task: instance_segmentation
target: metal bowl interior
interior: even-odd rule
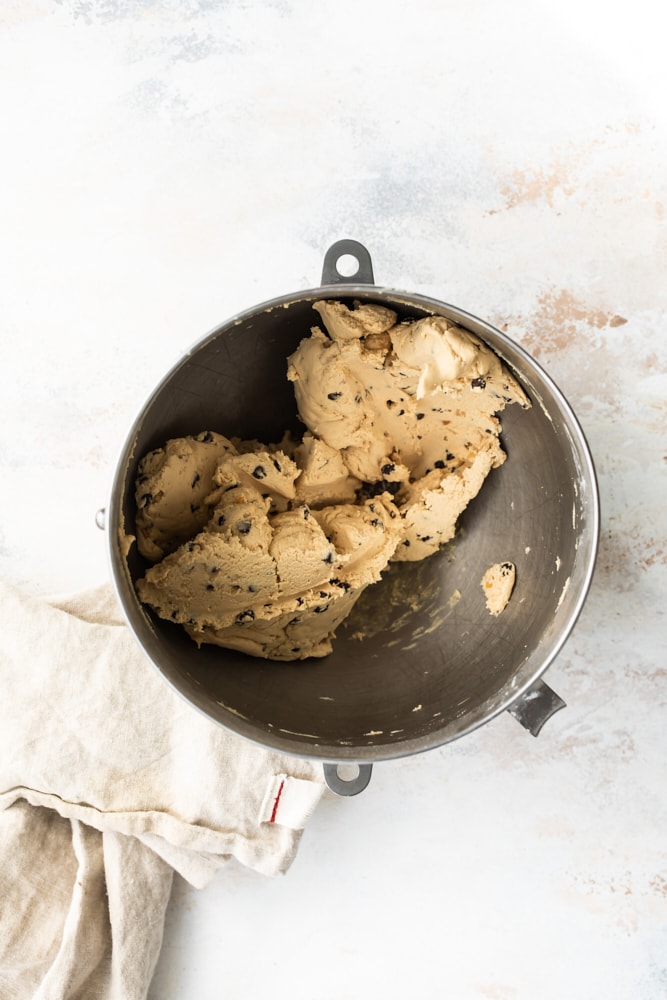
[[[290,753],[327,760],[377,761],[430,749],[462,736],[510,706],[549,666],[569,635],[588,592],[596,554],[599,516],[595,475],[588,447],[569,405],[547,374],[517,345],[489,325],[456,308],[428,298],[367,285],[332,285],[301,292],[258,306],[220,326],[192,348],[166,376],[138,416],[120,457],[107,514],[112,574],[127,620],[149,658],[178,692],[210,718],[256,742]],[[381,302],[397,310],[401,317],[442,314],[484,339],[515,372],[533,403],[529,411],[510,405],[501,415],[507,462],[489,476],[481,492],[462,516],[456,538],[441,552],[420,563],[396,564],[361,597],[350,618],[340,629],[329,657],[294,663],[276,663],[213,647],[197,648],[178,626],[162,621],[138,603],[132,583],[146,568],[134,545],[125,558],[121,536],[134,532],[134,479],[140,457],[169,438],[211,429],[229,435],[277,442],[286,428],[301,432],[292,389],[285,376],[287,357],[318,318],[311,304],[322,297]],[[505,611],[495,619],[487,611],[480,581],[490,564],[509,560],[518,568],[514,593]]]

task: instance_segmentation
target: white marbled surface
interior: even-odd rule
[[[199,893],[177,880],[150,1000],[274,997],[328,1000],[366,997],[470,1000],[660,1000],[667,995],[666,583],[667,474],[667,229],[667,73],[656,2],[435,0],[316,3],[311,0],[9,0],[0,6],[2,361],[0,391],[0,577],[37,594],[84,588],[107,578],[104,542],[93,516],[106,500],[117,453],[136,413],[160,377],[187,346],[235,312],[276,295],[318,284],[324,249],[341,236],[357,237],[371,249],[378,282],[436,296],[493,322],[526,347],[558,382],[583,424],[597,464],[602,502],[602,534],[597,573],[583,616],[547,678],[568,704],[535,740],[506,715],[441,751],[377,766],[367,792],[353,800],[324,798],[287,878],[271,881],[232,865]]]

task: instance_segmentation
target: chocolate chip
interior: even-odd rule
[[[249,609],[244,611],[237,615],[236,622],[239,624],[243,624],[254,620],[255,616],[253,610]]]
[[[455,455],[452,453],[448,451],[446,454],[446,459],[447,461],[451,461],[455,459]]]
[[[212,583],[207,583],[205,589],[208,591],[212,591],[216,589]]]
[[[217,521],[218,526],[222,526],[226,523],[225,522],[226,519],[224,514],[222,514],[218,516]]]
[[[209,431],[201,433],[197,440],[203,443],[209,443],[213,441],[213,437],[212,432]]]
[[[486,379],[482,377],[478,377],[473,379],[471,383],[472,388],[476,388],[483,389],[486,387]]]
[[[261,464],[255,467],[252,473],[253,477],[259,480],[265,478],[267,474],[265,469]]]
[[[406,539],[403,543],[406,547],[410,547],[410,541]]]
[[[382,523],[381,519],[377,518],[375,518],[370,521],[371,526],[376,527],[381,527]]]
[[[421,541],[426,543],[432,540],[432,536],[428,535],[430,536],[423,536],[421,539]]]
[[[362,397],[359,393],[355,396],[355,400],[354,400],[356,404],[360,404],[362,401]]]
[[[438,460],[434,462],[434,467],[438,469],[444,469],[445,467],[445,462],[442,460]]]
[[[395,463],[387,463],[381,467],[381,473],[385,476],[392,474],[395,470]]]
[[[404,415],[405,414],[405,410],[403,409],[401,409],[398,414],[400,416]]]
[[[501,565],[501,575],[506,576],[512,572],[513,568],[512,564],[506,562]]]
[[[395,401],[390,399],[389,398],[386,402],[386,406],[389,408],[393,407],[395,405]]]
[[[327,598],[331,595],[328,592],[324,591],[320,591],[318,595],[322,598]]]
[[[192,481],[191,488],[194,489],[199,481],[200,481],[200,475],[199,473],[195,473],[195,474]]]
[[[224,492],[226,493],[230,491],[238,488],[240,484],[239,483],[235,483],[225,488]]]
[[[297,616],[295,616],[287,623],[290,625],[295,625],[300,623],[301,619]]]
[[[250,521],[242,520],[237,523],[236,529],[238,533],[242,535],[247,535],[250,531],[252,526]]]
[[[370,499],[380,495],[385,492],[389,492],[392,496],[398,493],[401,487],[401,483],[399,482],[382,479],[375,482],[363,485],[358,492],[361,499]]]
[[[303,514],[304,520],[306,520],[310,518],[310,512],[308,508],[304,506],[303,510]]]
[[[329,553],[324,557],[323,561],[327,564],[332,564],[334,560],[334,557],[333,552],[329,551]]]
[[[313,608],[314,613],[319,614],[326,612],[329,608],[329,604],[318,607]]]
[[[421,420],[424,419],[426,413],[420,412],[416,414],[416,418],[417,420]]]
[[[215,565],[217,566],[212,566],[210,569],[210,573],[213,574],[215,574],[219,572],[219,566]]]
[[[139,499],[137,503],[140,509],[146,508],[152,504],[154,499],[152,493],[144,493]]]
[[[282,471],[281,467],[279,463],[276,459],[272,459],[273,464],[276,469],[279,473]]]
[[[193,552],[195,549],[195,543],[191,541],[191,542],[188,543],[187,550],[189,552]]]
[[[147,481],[149,477],[145,474],[142,474],[137,477],[136,483],[137,481],[137,485],[142,485]]]
[[[344,591],[348,591],[351,585],[346,581],[342,581],[336,578],[331,580],[331,583],[336,586],[343,589]]]
[[[332,392],[327,394],[327,398],[332,401],[336,401],[342,397],[342,393],[340,392]]]

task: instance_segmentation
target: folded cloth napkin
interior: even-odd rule
[[[303,829],[325,786],[321,765],[263,749],[214,724],[188,705],[160,678],[123,621],[109,585],[66,599],[38,600],[0,583],[0,997],[4,1000],[132,1000],[145,998],[157,960],[174,869],[195,887],[203,887],[231,857],[267,876],[285,872],[294,858]]]

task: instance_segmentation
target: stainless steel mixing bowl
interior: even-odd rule
[[[564,703],[540,679],[564,644],[583,606],[593,573],[599,529],[599,505],[593,461],[581,429],[567,401],[551,379],[523,349],[498,330],[458,308],[424,296],[375,286],[369,252],[355,241],[340,241],[326,253],[321,287],[286,295],[247,310],[209,333],[169,371],[140,412],[120,456],[106,517],[112,573],[118,596],[135,637],[162,675],[183,697],[211,719],[253,741],[290,754],[324,760],[328,784],[338,792],[352,795],[366,786],[373,762],[425,751],[461,737],[507,709],[536,735],[545,719]],[[463,514],[455,540],[427,561],[394,565],[383,580],[367,590],[338,634],[330,657],[295,663],[276,663],[213,647],[197,648],[178,626],[161,620],[138,602],[133,585],[146,566],[133,545],[126,558],[121,537],[134,531],[134,482],[140,457],[172,437],[213,430],[229,435],[277,442],[286,428],[301,433],[292,388],[285,376],[287,358],[317,319],[311,304],[322,298],[379,302],[396,310],[400,318],[442,314],[483,339],[513,370],[533,403],[528,412],[512,405],[502,413],[502,440],[509,459],[489,476],[480,494]],[[516,590],[500,617],[489,615],[480,582],[489,565],[508,560],[516,563]],[[335,767],[346,760],[360,764],[356,778],[345,781]],[[358,271],[350,278],[340,273],[340,260],[346,253],[357,259]]]

